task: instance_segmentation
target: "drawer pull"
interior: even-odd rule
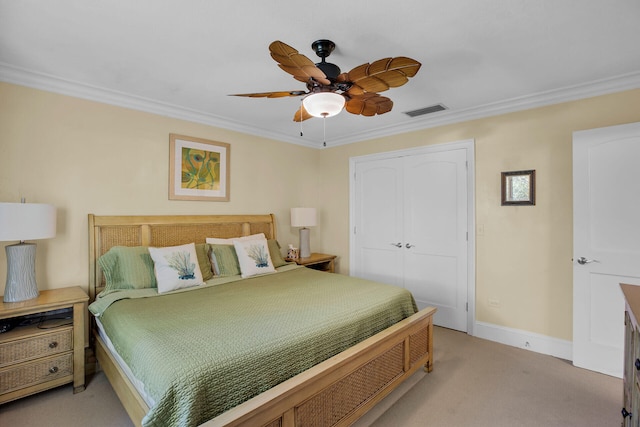
[[[57,347],[58,346],[58,342],[54,341],[50,343],[49,344],[49,348],[53,349]]]
[[[634,366],[635,364],[636,369],[640,371],[640,359],[637,358],[635,361],[635,362]]]
[[[56,366],[54,366],[49,369],[49,373],[54,374],[58,372],[58,367]]]

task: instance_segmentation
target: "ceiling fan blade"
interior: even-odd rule
[[[296,49],[280,41],[275,41],[270,44],[269,49],[274,60],[279,63],[280,68],[292,75],[298,80],[304,82],[308,82],[311,78],[324,85],[332,84],[327,78],[324,72],[317,67],[311,60],[304,55],[299,53]]]
[[[304,91],[279,91],[277,92],[251,93],[243,94],[231,94],[228,96],[238,96],[247,97],[260,98],[258,97],[274,98],[289,97],[300,96],[308,93]]]
[[[284,64],[279,64],[279,67],[286,72],[294,76],[296,80],[306,83],[312,79],[324,85],[329,85],[330,81],[326,77],[324,73],[318,68],[315,65],[299,67],[283,65]]]
[[[415,76],[421,66],[419,62],[407,57],[398,57],[394,58],[386,58],[378,60],[372,63],[363,64],[349,71],[346,76],[339,76],[339,77],[358,86],[367,92],[381,92],[393,87],[398,87],[406,84],[409,78]]]
[[[307,120],[313,117],[311,114],[309,114],[302,104],[300,108],[294,115],[293,121],[295,122],[299,122]]]
[[[369,117],[386,113],[392,110],[393,102],[389,98],[372,93],[367,93],[361,96],[355,96],[348,100],[345,105],[345,109],[350,113]]]
[[[352,97],[361,96],[367,93],[360,87],[356,85],[353,85],[344,93],[350,97]]]

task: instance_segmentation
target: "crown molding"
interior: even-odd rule
[[[640,88],[640,72],[615,77],[538,93],[474,107],[455,111],[447,110],[397,125],[376,129],[370,132],[362,132],[348,137],[332,141],[332,146],[342,145],[409,132],[494,116],[577,100]]]
[[[270,131],[265,129],[261,129],[204,112],[169,103],[162,102],[147,98],[77,82],[42,73],[31,71],[0,62],[0,81],[93,101],[150,113],[216,127],[271,139],[278,141],[287,142],[314,148],[318,148],[316,144],[297,140],[290,136]]]
[[[172,104],[80,83],[50,75],[12,66],[5,63],[0,63],[0,81],[122,107],[212,126],[312,148],[323,149],[322,144],[301,140],[290,135],[271,131],[224,118],[208,113]],[[640,88],[640,72],[610,78],[534,94],[456,111],[448,110],[394,125],[357,133],[330,141],[332,147],[409,132],[544,106],[633,89]]]

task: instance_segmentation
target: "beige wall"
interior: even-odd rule
[[[326,251],[340,255],[339,271],[345,273],[349,271],[349,157],[469,139],[475,139],[476,155],[476,320],[567,340],[572,338],[572,131],[581,130],[640,121],[640,90],[626,92],[508,114],[327,149],[320,152],[320,195],[324,197],[322,230],[319,234],[321,245]],[[500,206],[500,171],[535,169],[537,176],[536,206],[504,207]],[[499,301],[500,307],[489,306],[488,299]]]
[[[316,150],[244,134],[8,84],[0,83],[0,201],[18,201],[22,195],[30,202],[51,203],[58,208],[58,235],[54,239],[38,241],[37,274],[40,289],[55,288],[76,284],[87,287],[87,214],[191,214],[276,213],[279,239],[282,244],[297,243],[297,231],[288,225],[290,206],[318,206],[320,223],[311,231],[312,250],[339,254],[339,272],[349,272],[349,157],[467,139],[476,139],[476,221],[482,233],[477,235],[476,320],[569,340],[572,334],[572,192],[571,147],[573,131],[640,121],[640,90],[593,98],[327,149]],[[168,201],[168,133],[176,133],[231,143],[231,202]],[[500,207],[500,171],[530,169],[537,170],[537,202],[535,207]],[[7,258],[0,251],[0,294],[4,291]],[[489,298],[500,301],[500,308],[488,306]]]
[[[297,229],[292,229],[289,224],[289,207],[314,204],[317,197],[317,150],[193,123],[4,83],[0,83],[0,202],[18,202],[22,196],[29,202],[49,203],[57,207],[57,236],[53,239],[37,241],[36,271],[39,288],[44,289],[78,285],[87,288],[88,272],[88,245],[87,214],[213,214],[272,213],[276,215],[279,240],[283,246],[298,242]],[[231,143],[231,185],[229,202],[168,201],[169,133],[174,133]],[[0,294],[4,293],[6,270],[6,251],[0,250]]]

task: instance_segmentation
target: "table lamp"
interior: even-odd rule
[[[299,231],[299,236],[300,258],[306,258],[310,256],[310,229],[306,227],[316,226],[316,208],[291,208],[291,227],[302,227]]]
[[[27,203],[22,198],[22,203],[0,203],[0,241],[19,241],[19,243],[6,246],[7,268],[7,276],[4,297],[4,302],[19,302],[37,297],[39,294],[35,276],[36,243],[25,243],[25,240],[35,240],[55,237],[56,231],[56,210],[54,206],[45,204]]]

